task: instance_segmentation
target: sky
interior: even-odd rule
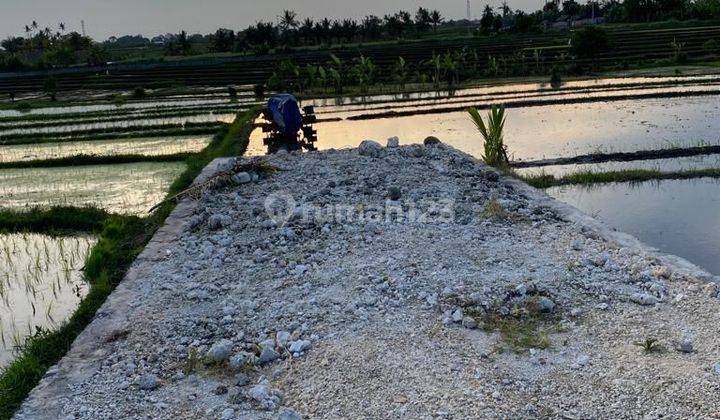
[[[113,35],[140,34],[151,37],[163,33],[175,33],[182,29],[190,33],[210,33],[220,27],[232,29],[242,29],[260,20],[274,20],[285,9],[295,10],[301,18],[309,17],[318,18],[328,17],[333,18],[351,17],[360,18],[368,14],[382,15],[400,10],[416,10],[419,6],[440,10],[443,15],[451,19],[465,18],[466,12],[466,0],[313,0],[113,0],[0,0],[0,37],[5,38],[10,35],[19,36],[24,34],[24,26],[36,20],[41,27],[56,28],[59,22],[65,23],[68,30],[81,30],[80,20],[85,20],[87,34],[97,40],[103,40]],[[511,7],[527,10],[540,8],[543,0],[507,0]],[[471,9],[474,16],[479,15],[486,4],[499,5],[501,0],[471,0]]]

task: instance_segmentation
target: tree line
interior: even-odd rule
[[[40,27],[37,21],[33,21],[29,24],[24,26],[25,37],[10,37],[0,42],[0,46],[4,50],[4,54],[0,54],[0,71],[19,71],[30,67],[29,62],[34,63],[33,68],[43,69],[49,66],[67,66],[84,62],[90,65],[100,64],[107,59],[107,53],[101,45],[75,31],[67,31],[64,23],[59,23],[56,28]]]

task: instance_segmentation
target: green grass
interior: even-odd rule
[[[707,168],[705,169],[694,169],[670,172],[663,172],[652,169],[635,169],[601,172],[585,171],[558,177],[551,175],[545,174],[523,177],[520,178],[532,186],[545,189],[556,186],[569,185],[587,185],[618,182],[639,182],[655,180],[684,179],[705,178],[703,177],[716,178],[720,178],[720,168]]]
[[[38,210],[27,213],[0,213],[0,226],[10,230],[32,229],[39,231],[51,231],[55,229],[101,230],[100,238],[87,260],[84,275],[91,286],[88,294],[68,321],[55,331],[42,331],[29,339],[14,361],[0,373],[0,419],[9,419],[20,406],[27,395],[37,384],[50,366],[54,365],[66,354],[74,340],[90,322],[107,297],[120,282],[134,260],[174,208],[175,204],[168,202],[159,207],[155,212],[146,218],[106,215],[99,210],[58,208],[45,211]],[[231,125],[222,127],[205,150],[187,158],[187,170],[171,185],[168,196],[174,195],[188,187],[204,167],[216,157],[244,154],[248,144],[253,122],[259,109],[253,109],[238,116]],[[102,229],[98,225],[102,219]]]

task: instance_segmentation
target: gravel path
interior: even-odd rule
[[[365,141],[358,149],[304,154],[279,154],[265,159],[280,172],[236,174],[232,184],[206,191],[200,200],[181,203],[65,359],[49,373],[17,415],[17,419],[234,418],[604,418],[720,417],[720,363],[718,290],[711,276],[677,257],[659,255],[627,235],[611,231],[593,219],[513,179],[504,177],[472,158],[444,145],[385,147]],[[233,164],[222,160],[204,172],[204,176]]]

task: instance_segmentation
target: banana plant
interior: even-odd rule
[[[330,58],[328,74],[330,79],[333,83],[335,87],[335,91],[339,94],[343,92],[344,79],[345,75],[344,66],[344,62],[340,58],[333,54],[331,54]]]
[[[440,82],[442,71],[442,56],[437,54],[434,51],[432,58],[425,63],[431,67],[432,74],[431,75],[433,84],[437,90],[440,86]]]
[[[368,86],[373,83],[376,67],[370,58],[367,58],[362,55],[355,59],[355,65],[353,68],[353,73],[362,93],[367,92]]]
[[[318,79],[321,85],[321,87],[324,92],[327,87],[328,81],[328,74],[324,67],[322,66],[318,66]]]
[[[448,51],[443,57],[441,64],[441,67],[443,71],[449,87],[451,87],[459,83],[459,71],[461,64],[461,56],[457,51],[453,52]]]
[[[392,68],[393,77],[400,87],[401,90],[404,91],[409,75],[408,67],[406,61],[403,57],[398,57],[398,60],[394,64]]]

